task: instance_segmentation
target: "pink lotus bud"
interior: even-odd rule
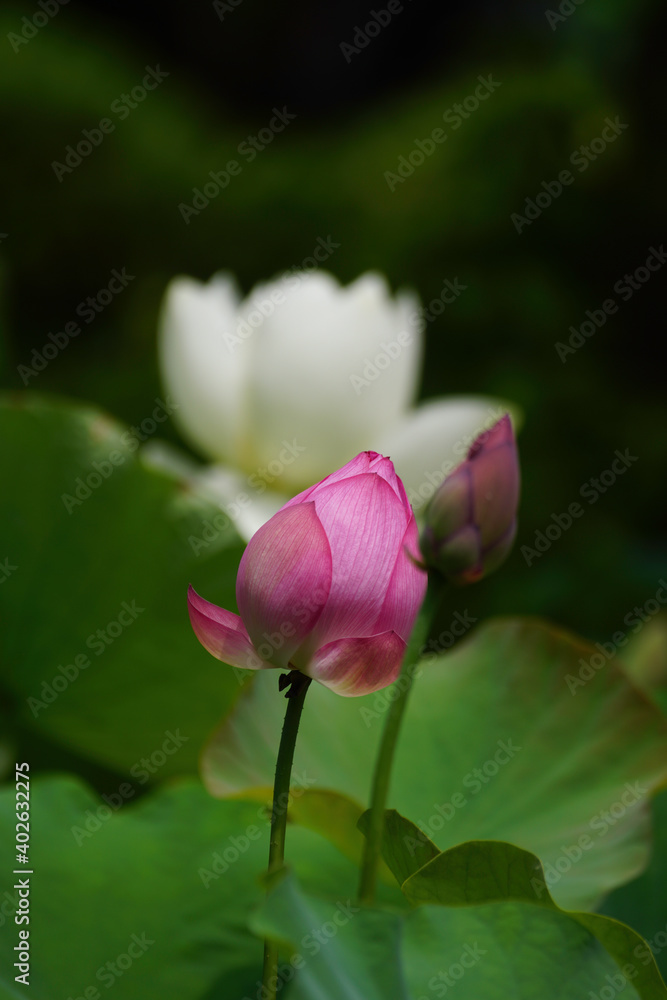
[[[517,448],[509,416],[505,415],[487,431],[479,435],[470,447],[467,457],[440,485],[426,513],[426,524],[421,539],[421,549],[426,563],[436,568],[450,581],[460,584],[473,583],[498,567],[509,553],[515,537],[520,478]]]
[[[415,564],[419,557],[415,517],[390,459],[369,451],[360,454],[345,466],[289,501],[252,536],[239,565],[236,593],[240,616],[207,602],[190,589],[188,599],[191,624],[204,648],[225,663],[244,668],[298,669],[342,695],[363,695],[385,687],[397,679],[408,639],[426,590],[427,574]]]

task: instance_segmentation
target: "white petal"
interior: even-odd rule
[[[193,491],[219,506],[222,517],[215,515],[210,526],[205,523],[208,518],[202,520],[201,530],[193,533],[199,540],[210,543],[216,539],[207,536],[225,531],[231,520],[239,535],[246,541],[288,501],[289,497],[268,489],[260,493],[251,485],[250,478],[242,471],[219,465],[203,466],[169,443],[154,438],[143,445],[140,451],[141,460],[152,469],[160,470],[184,480]]]
[[[417,299],[406,292],[393,299],[382,276],[369,273],[342,289],[331,275],[320,271],[308,274],[298,273],[255,289],[241,307],[242,318],[255,329],[248,342],[252,347],[248,409],[250,433],[259,466],[275,471],[287,490],[295,491],[321,479],[362,451],[370,448],[383,427],[394,423],[404,414],[416,392],[421,356],[422,332]],[[302,449],[296,457],[285,454],[286,443]]]
[[[176,446],[159,438],[151,438],[141,447],[138,454],[142,462],[151,469],[164,472],[173,477],[177,477],[189,483],[195,479],[201,470],[200,464],[192,458],[190,454],[180,449]]]
[[[201,470],[196,478],[197,483],[231,520],[240,536],[246,541],[288,501],[289,497],[268,489],[260,494],[254,491],[245,474],[236,470],[217,465],[212,465]]]
[[[212,457],[236,462],[244,432],[242,425],[242,402],[248,353],[237,334],[237,318],[238,294],[232,278],[223,274],[214,276],[207,284],[185,277],[175,278],[166,289],[160,319],[159,354],[163,381],[166,389],[177,405],[174,417],[188,440],[201,451]]]
[[[466,456],[469,446],[477,435],[492,425],[504,414],[509,412],[515,422],[516,408],[506,402],[488,397],[461,397],[430,400],[417,407],[405,418],[379,436],[372,446],[392,459],[398,474],[403,481],[410,501],[417,514],[421,512],[439,484]]]

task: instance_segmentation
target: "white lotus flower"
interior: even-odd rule
[[[471,440],[508,410],[508,405],[484,397],[448,397],[413,406],[418,389],[423,349],[423,322],[417,296],[404,291],[393,298],[383,276],[369,272],[342,288],[333,276],[320,270],[316,272],[288,272],[279,280],[256,286],[243,301],[230,275],[219,274],[205,284],[183,276],[172,280],[166,292],[160,323],[160,361],[165,388],[176,403],[175,416],[187,440],[215,463],[199,475],[234,520],[241,534],[248,539],[289,497],[329,474],[363,450],[374,450],[391,457],[416,510],[420,509],[446,474],[463,459]]]

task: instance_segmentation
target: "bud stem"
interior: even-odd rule
[[[287,688],[286,697],[288,701],[277,758],[272,807],[268,873],[269,877],[283,867],[287,818],[292,766],[297,735],[306,694],[312,679],[299,671],[294,670],[288,675],[281,675],[279,679],[279,690]],[[267,938],[264,947],[263,984],[263,996],[268,1000],[275,1000],[277,991],[278,947]]]
[[[363,850],[359,888],[359,900],[367,904],[374,903],[378,867],[381,854],[385,811],[395,750],[401,724],[414,678],[414,670],[419,660],[434,617],[440,603],[445,583],[437,572],[429,575],[429,584],[423,605],[412,632],[397,684],[399,693],[389,706],[373,777],[370,808],[370,817]]]

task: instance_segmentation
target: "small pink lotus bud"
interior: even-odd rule
[[[426,513],[426,524],[421,536],[421,550],[427,564],[437,569],[449,580],[458,584],[473,583],[498,567],[509,553],[515,537],[520,478],[517,448],[509,416],[505,415],[487,431],[479,435],[470,447],[467,457],[440,485]]]
[[[189,588],[188,600],[191,623],[199,640],[212,655],[234,667],[297,669],[342,695],[362,695],[379,690],[397,679],[412,627],[424,597],[427,575],[418,565],[418,535],[413,511],[391,461],[375,452],[363,452],[341,469],[289,501],[253,535],[241,559],[235,589],[240,616],[206,601]]]

